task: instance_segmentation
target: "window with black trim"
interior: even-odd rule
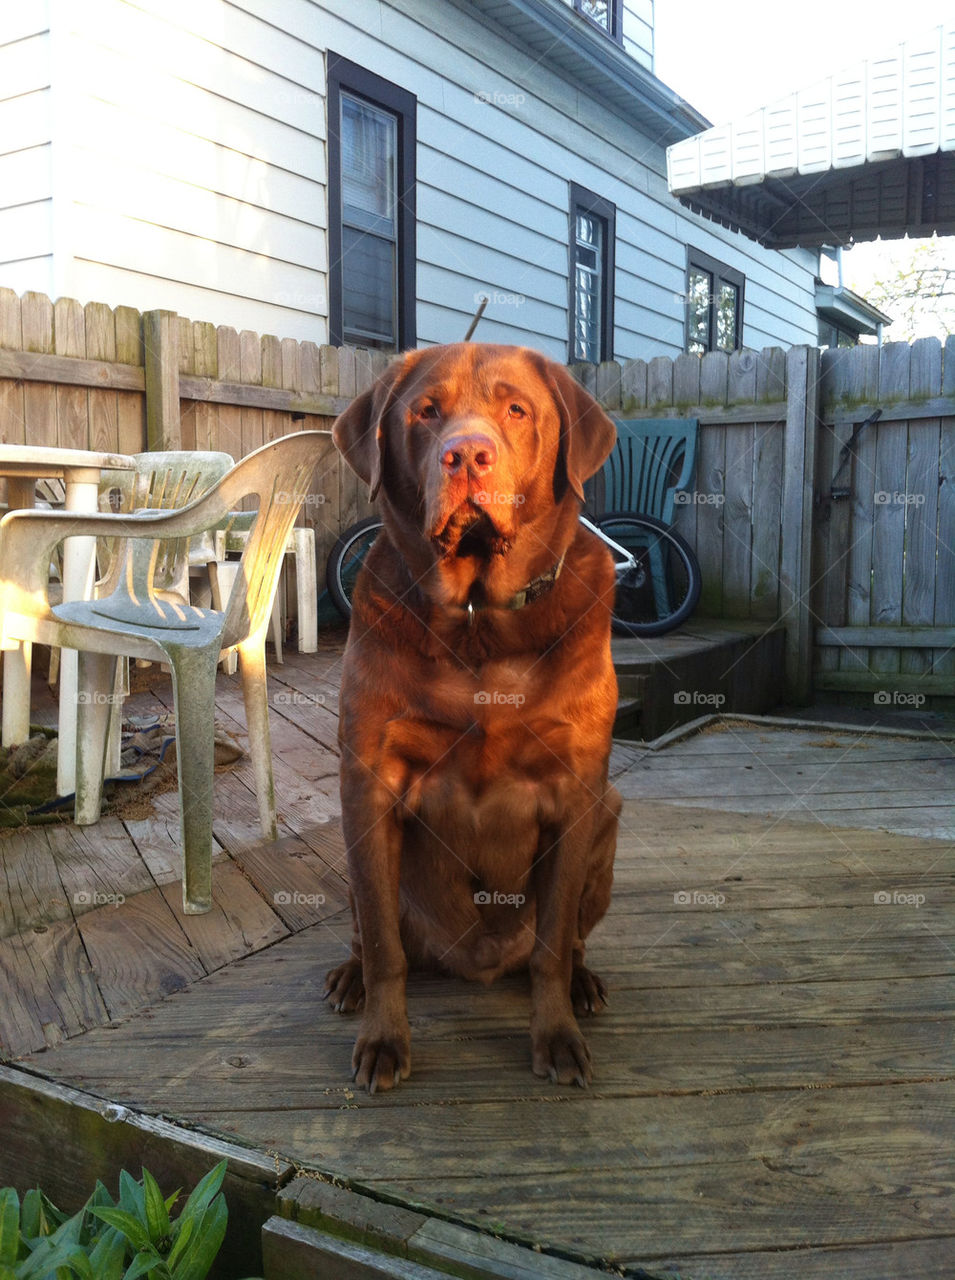
[[[745,277],[739,272],[696,250],[689,249],[687,263],[687,289],[686,347],[688,352],[701,354],[713,350],[734,351],[742,345],[742,326]]]
[[[623,0],[574,0],[574,9],[617,42],[622,42],[622,14]]]
[[[329,316],[330,342],[395,351],[415,346],[415,172],[416,96],[329,51],[328,55],[328,94]]]
[[[573,182],[570,187],[570,280],[571,284],[569,349],[571,360],[597,362],[613,359],[614,314],[615,205]]]

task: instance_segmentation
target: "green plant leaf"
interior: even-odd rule
[[[0,1262],[0,1280],[17,1280],[17,1272],[10,1265]]]
[[[86,1205],[76,1213],[62,1221],[49,1238],[54,1245],[61,1246],[79,1245],[86,1212]]]
[[[95,1216],[110,1225],[119,1229],[138,1251],[152,1247],[149,1235],[141,1219],[125,1209],[104,1207],[94,1207],[89,1211]]]
[[[63,1249],[56,1259],[56,1267],[58,1280],[60,1276],[67,1280],[71,1274],[77,1276],[81,1280],[99,1280],[91,1266],[87,1251],[79,1245],[74,1245]]]
[[[148,1273],[152,1275],[153,1280],[169,1280],[170,1274],[169,1269],[154,1249],[139,1251],[124,1274],[123,1280],[134,1280]]]
[[[119,1185],[120,1193],[118,1207],[133,1214],[141,1221],[145,1221],[145,1214],[144,1193],[142,1184],[133,1178],[125,1169],[120,1172]]]
[[[20,1232],[20,1202],[16,1191],[11,1187],[0,1189],[0,1263],[11,1264],[16,1263],[19,1250]]]
[[[193,1217],[186,1218],[182,1217],[175,1223],[176,1231],[174,1243],[167,1257],[167,1263],[171,1270],[175,1270],[175,1266],[183,1254],[194,1230],[196,1221]]]
[[[167,1211],[171,1210],[181,1195],[181,1187],[165,1199],[165,1203]]]
[[[90,1262],[97,1280],[123,1280],[127,1243],[125,1235],[116,1228],[106,1226],[90,1254]]]
[[[224,1197],[218,1194],[202,1215],[182,1256],[171,1274],[174,1280],[205,1280],[225,1237],[228,1213]]]
[[[189,1217],[198,1218],[203,1215],[208,1206],[220,1189],[227,1170],[227,1160],[223,1159],[201,1179],[189,1196],[183,1209],[180,1219]]]
[[[32,1239],[50,1235],[68,1217],[57,1209],[43,1192],[33,1187],[25,1193],[21,1210],[21,1233],[24,1237]]]
[[[150,1239],[155,1246],[162,1239],[169,1236],[171,1229],[169,1214],[160,1189],[153,1175],[143,1168],[143,1183],[145,1218]]]

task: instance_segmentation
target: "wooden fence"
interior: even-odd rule
[[[575,366],[574,371],[612,413],[624,418],[690,416],[701,421],[695,488],[677,508],[677,525],[697,550],[705,579],[701,611],[710,616],[786,623],[788,697],[805,700],[812,686],[885,695],[890,698],[955,692],[955,455],[955,337],[943,347],[937,340],[826,352],[804,347]],[[165,448],[223,449],[237,457],[291,430],[329,427],[335,416],[376,377],[388,357],[359,349],[331,348],[186,320],[171,312],[140,312],[0,289],[0,440],[128,452]],[[320,566],[339,532],[370,510],[361,483],[331,455],[302,514],[316,530]],[[883,411],[879,422],[852,433],[877,407]]]

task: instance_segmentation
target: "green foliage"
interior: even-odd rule
[[[227,1224],[227,1208],[221,1188],[228,1164],[224,1159],[197,1184],[177,1217],[169,1215],[181,1193],[164,1198],[154,1177],[145,1168],[140,1182],[124,1171],[120,1174],[118,1202],[99,1181],[85,1206],[72,1216],[62,1213],[40,1190],[28,1190],[21,1203],[14,1188],[0,1189],[0,1280],[138,1280],[205,1280],[223,1241]]]

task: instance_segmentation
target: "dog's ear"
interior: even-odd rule
[[[409,357],[394,360],[369,390],[356,397],[349,406],[332,424],[332,439],[351,468],[369,487],[369,500],[375,499],[382,481],[385,449],[383,421],[394,400],[396,388],[407,366]]]
[[[577,382],[566,368],[553,362],[548,362],[547,374],[560,418],[560,444],[554,482],[555,499],[560,500],[569,486],[580,500],[584,500],[583,482],[599,470],[613,448],[616,438],[616,430],[612,420],[592,396]]]

